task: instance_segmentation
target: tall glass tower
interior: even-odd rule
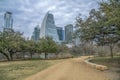
[[[13,21],[12,14],[11,12],[6,12],[4,15],[4,29],[12,29],[13,25]]]
[[[58,36],[60,41],[63,41],[64,33],[63,32],[63,28],[61,27],[56,27],[57,29]]]
[[[71,43],[72,42],[73,32],[73,25],[71,24],[67,25],[65,27],[65,40],[67,43]]]
[[[53,14],[52,14],[48,12],[47,13],[45,16],[41,25],[40,34],[40,38],[42,38],[51,37],[54,41],[59,43],[59,40],[56,27]]]
[[[32,35],[31,39],[36,42],[39,41],[40,35],[40,29],[38,24],[34,29],[33,35]]]

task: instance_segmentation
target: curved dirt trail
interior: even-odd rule
[[[83,60],[87,57],[81,57],[83,58],[78,58],[67,60],[61,63],[58,63],[58,64],[51,67],[36,74],[25,79],[26,80],[116,80],[116,75],[109,73],[111,72],[105,71],[101,71],[94,69],[87,65],[83,63]]]

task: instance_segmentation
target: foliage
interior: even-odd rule
[[[110,25],[112,25],[116,26],[120,31],[120,22],[119,24],[120,20],[120,0],[108,0],[104,2],[101,2],[100,5],[100,10],[105,13],[105,15],[108,19],[106,23],[105,21],[106,25],[112,26]]]
[[[47,58],[47,54],[50,53],[56,53],[58,49],[58,45],[51,39],[53,38],[47,37],[45,38],[43,38],[41,39],[39,45],[40,43],[40,46],[38,50],[41,52],[45,53],[45,58]]]
[[[64,53],[68,53],[69,52],[69,48],[63,43],[59,45],[58,44],[58,48],[57,53],[61,53],[60,52]]]
[[[27,47],[26,52],[29,52],[32,59],[32,56],[36,51],[37,53],[36,44],[35,42],[31,40],[27,40],[26,45],[27,45],[26,49]]]
[[[5,31],[0,33],[0,53],[4,55],[8,60],[13,60],[13,56],[16,52],[20,51],[20,47],[18,45],[22,44],[20,42],[22,38],[21,35],[23,35],[19,32],[16,32],[12,30],[9,31]]]
[[[86,19],[82,19],[80,15],[76,18],[76,25],[79,30],[78,29],[78,33],[80,33],[80,39],[84,42],[92,41],[97,43],[98,45],[102,45],[102,46],[106,45],[110,46],[111,56],[113,59],[113,53],[112,49],[113,49],[115,43],[117,43],[120,39],[120,14],[119,16],[120,12],[120,1],[118,0],[109,0],[105,2],[100,2],[99,5],[100,3],[100,8],[98,10],[92,9],[89,14],[89,15]]]
[[[87,43],[81,43],[77,46],[72,47],[71,50],[72,54],[76,56],[85,55],[93,55],[95,52],[94,46],[92,44],[85,42]]]
[[[62,46],[57,44],[57,43],[52,40],[53,39],[49,37],[43,38],[37,42],[34,42],[34,41],[23,38],[21,33],[20,32],[16,32],[13,30],[9,30],[1,32],[0,33],[0,54],[3,54],[6,58],[7,60],[11,60],[16,59],[12,56],[17,56],[19,60],[20,59],[22,58],[25,59],[25,55],[29,52],[31,59],[34,53],[39,53],[37,54],[41,53],[45,53],[45,58],[47,58],[47,54],[49,53],[53,53],[58,54],[60,52],[62,52],[60,51],[65,49],[63,48],[67,48]]]

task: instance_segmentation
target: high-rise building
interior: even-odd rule
[[[64,36],[63,29],[62,27],[56,27],[57,29],[58,36],[60,41],[63,41]]]
[[[55,42],[59,42],[59,40],[56,27],[53,14],[52,14],[48,12],[47,13],[44,18],[41,25],[41,27],[40,31],[41,29],[40,34],[40,38],[42,38],[51,37]]]
[[[40,36],[40,29],[38,24],[34,29],[31,39],[36,42],[37,41],[39,40]]]
[[[7,11],[4,15],[4,29],[12,29],[13,25],[13,20],[12,13]]]
[[[72,42],[73,32],[73,25],[71,24],[67,25],[65,27],[65,40],[67,43],[71,43]]]
[[[65,30],[63,28],[63,42],[65,42]]]

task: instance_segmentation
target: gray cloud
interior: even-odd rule
[[[4,25],[3,24],[3,18],[4,14],[6,11],[10,11],[13,12],[14,24],[14,29],[20,31],[25,33],[23,34],[27,37],[30,37],[32,34],[34,28],[37,24],[41,24],[42,21],[44,16],[45,16],[46,12],[49,11],[54,14],[55,20],[57,26],[63,27],[67,24],[71,23],[74,24],[75,20],[75,18],[80,12],[83,17],[86,16],[88,16],[89,12],[92,8],[98,8],[97,1],[100,1],[98,0],[0,0],[0,26]]]

